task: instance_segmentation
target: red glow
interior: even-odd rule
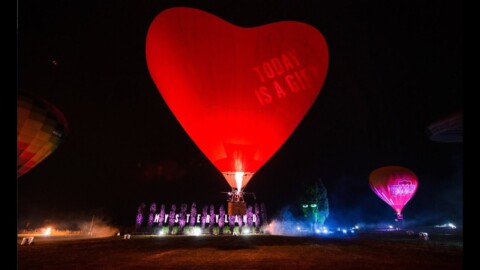
[[[148,31],[146,42],[146,55],[149,71],[160,93],[182,126],[196,144],[216,167],[220,171],[225,175],[232,188],[244,188],[253,174],[281,147],[303,118],[317,97],[325,80],[328,64],[328,49],[322,34],[312,26],[300,22],[286,21],[249,28],[238,27],[208,13],[193,8],[171,8],[159,14],[152,23]],[[230,176],[237,172],[247,173],[240,187]]]
[[[389,205],[396,211],[398,217],[402,217],[401,213],[403,208],[416,192],[418,185],[418,180],[415,174],[410,170],[406,168],[398,166],[387,166],[374,170],[369,177],[369,182],[374,193]]]

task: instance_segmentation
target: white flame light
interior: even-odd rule
[[[240,192],[242,187],[243,178],[244,174],[244,172],[235,172],[235,179],[237,186],[238,191]]]

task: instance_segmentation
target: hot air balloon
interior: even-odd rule
[[[67,122],[62,112],[45,100],[26,93],[19,93],[17,97],[17,179],[30,170],[52,153],[64,139],[68,131]]]
[[[394,209],[397,215],[398,220],[403,220],[402,210],[415,193],[418,186],[418,180],[416,175],[410,170],[404,167],[398,166],[385,166],[375,170],[370,174],[369,179],[370,186],[375,194]]]
[[[429,135],[430,140],[437,142],[446,143],[461,143],[463,140],[463,111],[459,111],[445,118],[439,120],[435,122],[428,126],[427,131],[428,137]]]
[[[236,26],[206,12],[192,8],[179,7],[168,9],[158,14],[149,27],[146,40],[146,56],[148,69],[161,95],[179,122],[190,137],[217,169],[221,172],[232,189],[229,206],[229,214],[236,212],[240,214],[245,213],[245,204],[243,200],[243,190],[253,176],[272,156],[288,138],[303,118],[317,97],[325,80],[328,64],[328,49],[324,38],[318,30],[305,23],[290,21],[278,22],[256,27],[244,28]]]

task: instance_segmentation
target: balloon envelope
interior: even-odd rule
[[[164,11],[155,18],[148,31],[146,41],[146,58],[149,71],[159,91],[172,112],[193,141],[224,176],[231,187],[240,190],[245,186],[253,175],[280,148],[297,126],[309,109],[319,93],[325,79],[328,63],[328,49],[322,34],[312,26],[298,22],[279,22],[256,27],[246,28],[236,26],[208,13],[192,8],[172,8]]]
[[[448,117],[435,122],[428,126],[427,132],[429,136],[430,140],[437,142],[448,143],[461,143],[463,140],[463,111],[461,111],[453,114]]]
[[[66,120],[62,112],[45,100],[38,98],[26,93],[19,93],[17,97],[17,179],[34,167],[54,151],[65,137],[68,129]]]
[[[398,166],[387,166],[376,169],[369,175],[369,182],[373,192],[395,210],[397,214],[397,218],[402,219],[402,210],[415,193],[418,186],[418,180],[416,175],[410,170],[404,167]]]

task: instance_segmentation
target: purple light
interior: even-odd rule
[[[196,203],[194,202],[191,207],[190,218],[189,223],[191,227],[195,226],[196,218],[195,218],[197,214]]]
[[[207,218],[208,206],[205,205],[202,210],[201,222],[201,226],[202,232],[205,228],[206,218]]]
[[[208,228],[210,236],[211,235],[213,235],[213,231],[215,220],[214,222],[215,216],[214,206],[212,203],[210,206],[210,220]]]
[[[247,214],[246,212],[247,218],[247,226],[252,227],[253,225],[253,219],[252,206],[248,206],[247,209]]]
[[[163,204],[161,204],[160,212],[159,217],[160,222],[159,223],[159,231],[162,231],[163,225],[163,221],[165,217],[165,205]]]
[[[142,213],[138,213],[136,217],[136,229],[140,228],[142,224],[143,220],[143,215]]]
[[[136,223],[135,227],[136,229],[136,230],[140,228],[143,222],[143,211],[145,207],[145,203],[142,202],[139,206],[137,210]]]
[[[231,235],[232,233],[233,235],[235,223],[235,217],[237,216],[233,215],[229,215],[231,216],[228,216],[228,222]]]
[[[256,221],[255,228],[255,232],[258,233],[260,232],[260,220],[261,222],[260,213],[260,208],[257,202],[256,204],[255,202],[254,207]]]
[[[156,211],[156,203],[152,203],[150,207],[150,213],[148,219],[147,228],[148,226],[149,231],[151,231],[151,229],[153,226],[155,213]]]
[[[218,223],[219,229],[219,234],[223,234],[223,230],[225,223],[225,210],[223,205],[220,205],[219,212],[219,219]]]
[[[173,228],[175,221],[175,217],[176,205],[174,204],[172,204],[171,209],[169,213],[168,219],[169,223],[168,230],[168,234],[172,234]]]
[[[186,223],[186,218],[187,204],[181,204],[179,218],[179,226],[177,234],[183,234],[185,225]]]

